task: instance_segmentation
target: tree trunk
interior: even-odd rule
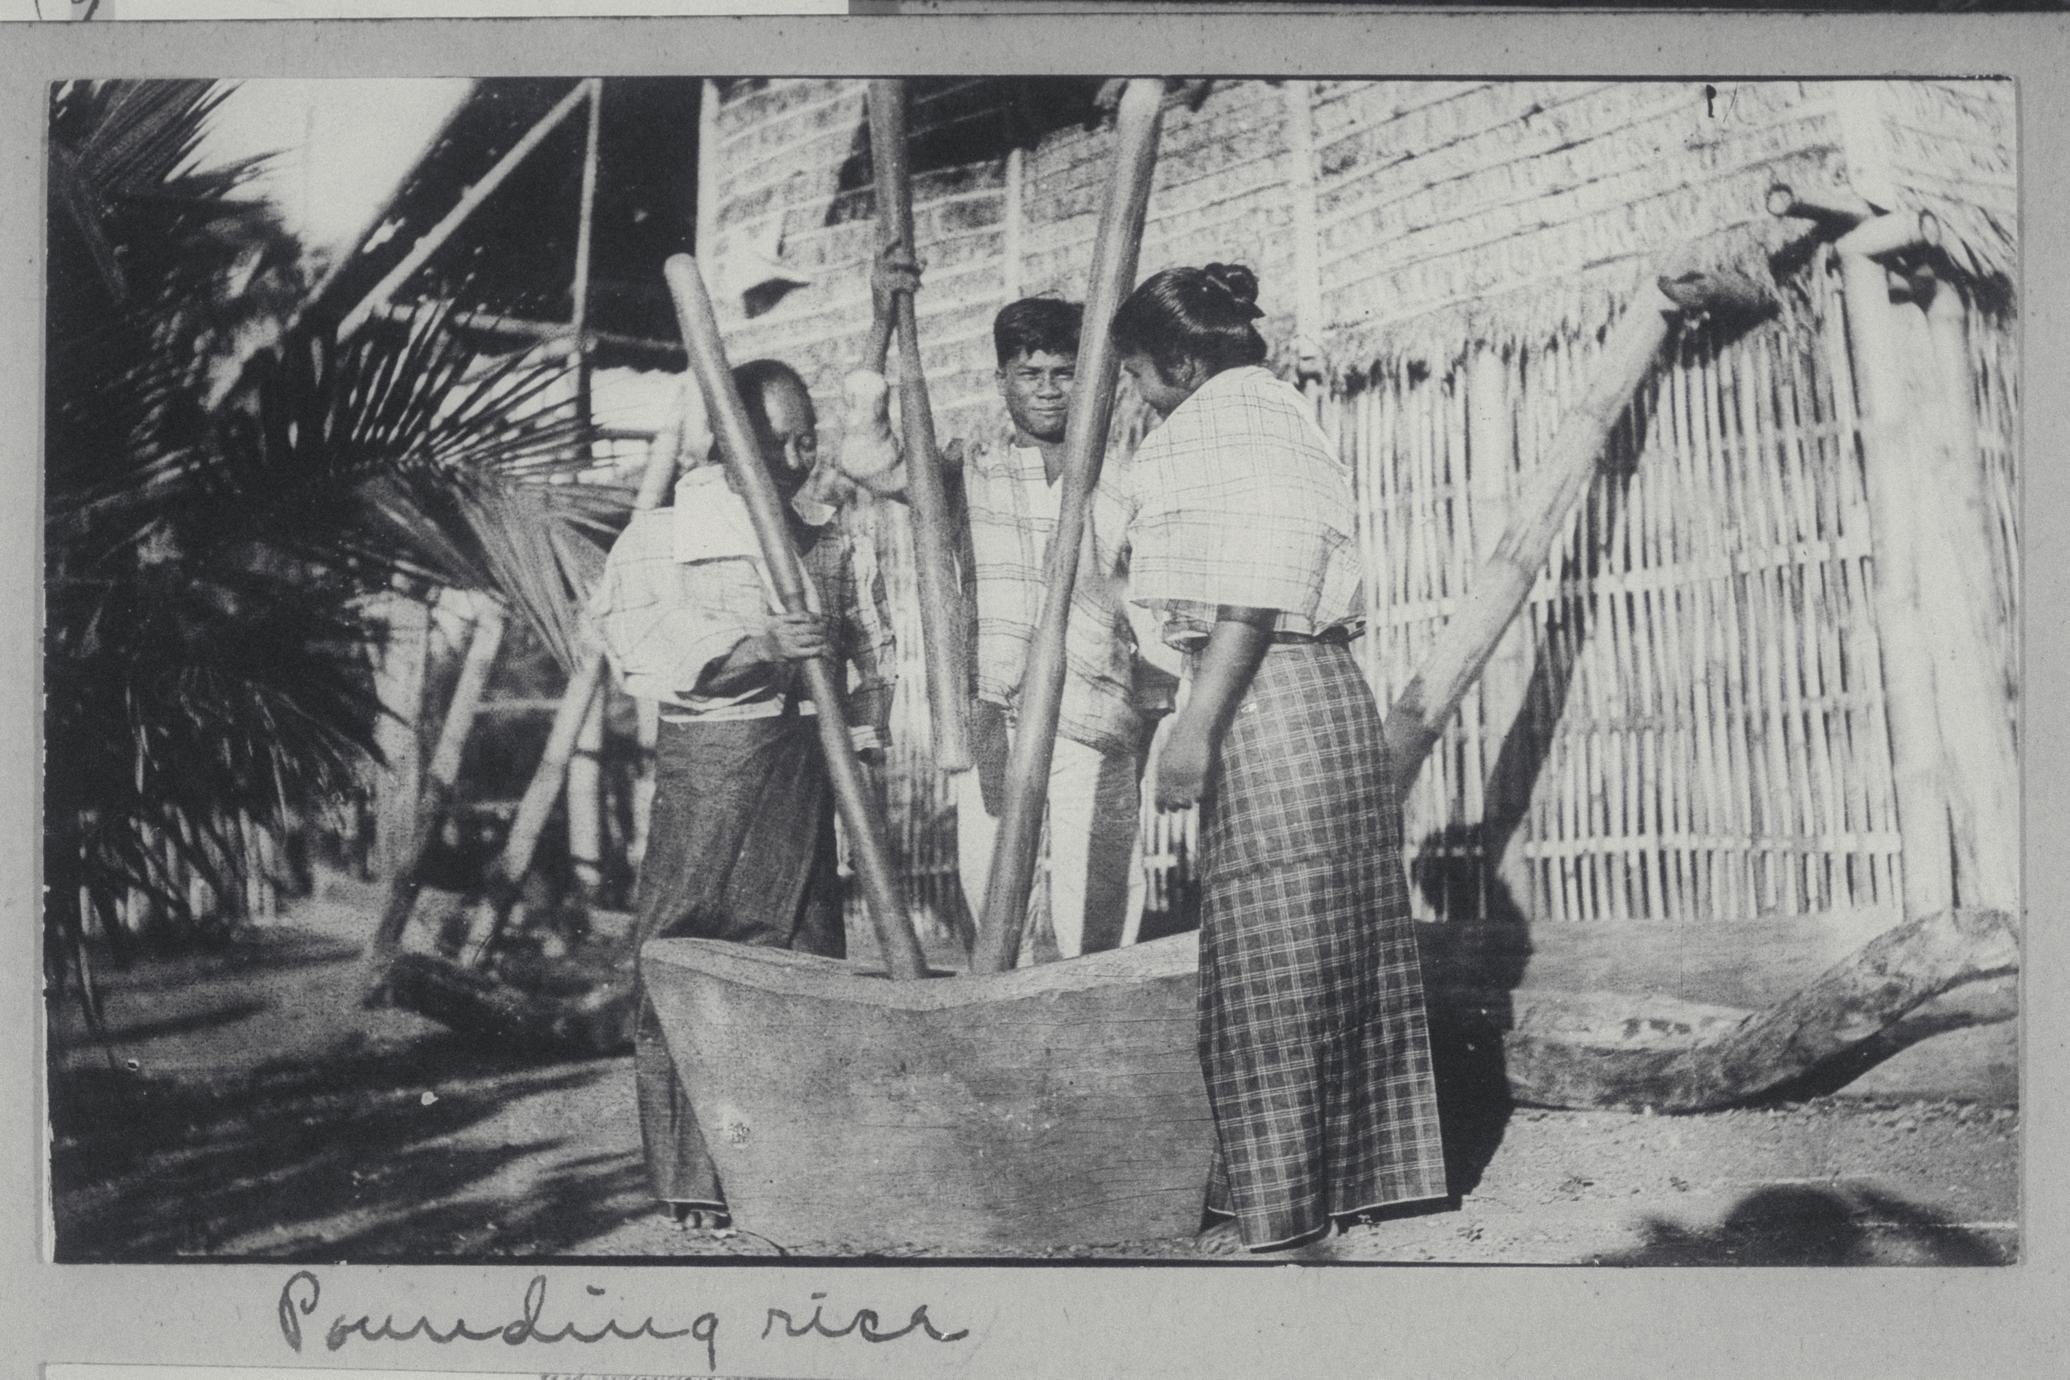
[[[1994,910],[1948,910],[1909,920],[1878,937],[1783,1001],[1731,1021],[1732,1012],[1622,994],[1559,999],[1544,993],[1519,1010],[1504,1041],[1509,1086],[1520,1102],[1559,1107],[1647,1107],[1670,1112],[1693,1112],[1741,1104],[1792,1085],[1859,1050],[1871,1049],[1907,1014],[1959,985],[2015,973],[2019,965],[2017,926],[2010,913]]]

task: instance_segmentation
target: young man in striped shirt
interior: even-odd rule
[[[1008,423],[994,440],[947,447],[943,463],[948,495],[967,541],[965,583],[975,608],[975,703],[972,732],[976,769],[957,780],[959,874],[973,914],[981,905],[1006,787],[1004,779],[1022,680],[1045,592],[1044,565],[1058,516],[1066,421],[1074,377],[1081,312],[1075,303],[1032,297],[1007,305],[994,320],[996,379]],[[1142,661],[1121,586],[1118,539],[1125,516],[1103,486],[1095,490],[1067,636],[1067,669],[1048,791],[1049,911],[1059,957],[1071,957],[1116,946],[1135,937],[1143,908],[1145,883],[1139,822],[1141,777],[1156,719],[1170,708],[1174,678]],[[903,472],[885,463],[884,452],[895,443],[885,418],[882,376],[865,373],[851,379],[852,417],[841,463],[877,493],[901,492]],[[879,301],[887,301],[886,279],[912,269],[893,256],[879,264]]]

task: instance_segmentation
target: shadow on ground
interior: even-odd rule
[[[1759,1189],[1745,1197],[1715,1226],[1698,1230],[1654,1216],[1644,1222],[1645,1242],[1627,1251],[1600,1259],[1604,1265],[1715,1265],[1832,1266],[1889,1264],[1994,1265],[2011,1263],[2017,1256],[2012,1246],[1889,1194],[1866,1188],[1839,1190],[1789,1185]]]
[[[267,1258],[363,1259],[443,1255],[493,1239],[496,1254],[548,1253],[579,1241],[624,1215],[610,1204],[636,1186],[636,1158],[595,1154],[554,1167],[532,1192],[488,1211],[469,1197],[499,1171],[552,1152],[564,1142],[555,1137],[490,1147],[450,1144],[450,1137],[503,1111],[516,1099],[566,1092],[596,1080],[594,1065],[532,1063],[471,1048],[457,1037],[432,1037],[405,1053],[343,1050],[313,1063],[270,1066],[204,1083],[88,1067],[55,1074],[52,1084],[52,1175],[57,1207],[56,1257],[60,1262],[161,1260],[197,1254],[242,1254],[255,1224],[262,1224]]]

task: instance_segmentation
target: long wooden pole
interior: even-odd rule
[[[591,364],[588,328],[593,262],[593,221],[600,161],[602,79],[592,78],[583,83],[589,95],[587,114],[573,282],[571,289],[571,320],[578,353],[578,386],[582,414],[586,422],[590,417]]]
[[[678,254],[663,266],[693,373],[703,391],[725,465],[750,514],[776,596],[788,612],[807,610],[804,580],[776,489],[762,461],[760,446],[731,373],[713,308],[694,258]],[[840,815],[890,977],[915,980],[926,975],[925,959],[889,858],[885,828],[849,736],[836,664],[830,655],[804,662],[807,693],[816,708],[816,724]]]
[[[342,320],[336,333],[340,342],[354,334],[376,308],[384,304],[466,221],[473,213],[547,137],[591,96],[586,83],[580,82],[512,146],[481,179],[466,190],[451,211],[416,243],[411,249]]]
[[[1435,742],[1502,640],[1505,631],[1523,605],[1574,509],[1588,489],[1609,436],[1652,365],[1682,307],[1651,287],[1624,314],[1605,343],[1587,391],[1562,422],[1542,460],[1519,487],[1511,517],[1477,575],[1464,604],[1442,629],[1420,667],[1399,693],[1386,718],[1385,730],[1397,790],[1409,789]]]
[[[1058,520],[1046,557],[1043,610],[1029,654],[1019,697],[1019,720],[1009,764],[1008,793],[991,861],[972,966],[976,972],[1000,972],[1013,965],[1033,881],[1065,672],[1065,638],[1092,490],[1097,483],[1107,441],[1119,361],[1108,334],[1111,319],[1134,282],[1156,156],[1163,90],[1159,80],[1134,79],[1125,86],[1116,115],[1117,139],[1086,298],[1073,399],[1068,418]]]
[[[936,766],[955,772],[969,768],[968,715],[969,680],[963,605],[954,568],[946,497],[935,460],[936,440],[917,331],[917,310],[912,294],[900,291],[894,298],[900,365],[901,422],[904,434],[916,574]],[[903,80],[871,80],[867,100],[876,201],[883,240],[916,252],[907,130],[907,89]]]
[[[579,729],[566,785],[569,850],[577,893],[585,903],[594,898],[602,883],[604,714],[609,692],[607,680]],[[593,424],[592,368],[587,330],[590,314],[594,213],[600,157],[602,79],[592,77],[583,83],[588,96],[576,242],[571,289],[571,322],[576,351],[577,407],[584,426]]]

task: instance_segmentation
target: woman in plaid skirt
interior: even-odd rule
[[[1302,395],[1265,369],[1254,274],[1240,265],[1165,269],[1142,284],[1115,314],[1111,333],[1126,373],[1162,421],[1141,443],[1119,487],[1130,509],[1130,598],[1158,612],[1165,642],[1187,654],[1189,687],[1161,754],[1155,787],[1162,808],[1202,807],[1200,1053],[1217,1135],[1200,1244],[1212,1252],[1289,1250],[1328,1235],[1334,1222],[1389,1205],[1444,1196],[1446,1188],[1419,965],[1400,850],[1401,822],[1376,704],[1349,648],[1363,629],[1363,583],[1346,476]]]

